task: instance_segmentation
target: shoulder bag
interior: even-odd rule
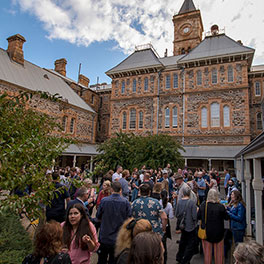
[[[201,221],[198,232],[198,236],[199,238],[204,240],[205,239],[207,238],[206,233],[206,229],[207,213],[207,203],[206,201],[205,210],[205,224],[203,229],[202,226],[202,221]]]

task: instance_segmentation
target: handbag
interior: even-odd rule
[[[202,226],[202,220],[200,226],[199,225],[198,236],[199,238],[204,240],[205,239],[207,238],[206,233],[206,228],[207,212],[207,203],[206,201],[205,212],[205,224],[203,229]]]

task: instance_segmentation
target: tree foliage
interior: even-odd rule
[[[45,173],[46,169],[52,166],[53,162],[62,152],[70,142],[68,139],[59,136],[54,132],[60,129],[56,120],[45,114],[33,110],[29,108],[27,102],[34,96],[39,96],[48,100],[56,101],[57,97],[45,95],[22,93],[18,96],[11,97],[4,94],[0,96],[0,189],[10,191],[10,194],[4,197],[0,201],[0,212],[25,208],[29,214],[35,215],[39,212],[38,208],[41,201],[47,203],[49,195],[53,192],[53,186],[49,180],[45,177]],[[32,186],[33,194],[20,197],[11,191],[17,189],[23,192],[28,186]]]
[[[179,150],[183,149],[179,143],[171,136],[162,134],[158,135],[149,135],[145,137],[141,136],[137,136],[132,133],[128,134],[120,132],[116,134],[116,136],[107,140],[98,147],[98,151],[101,153],[97,156],[97,160],[101,166],[106,170],[115,169],[117,165],[121,165],[125,168],[131,170],[136,167],[139,168],[144,164],[148,167],[155,168],[161,167],[165,167],[167,163],[170,163],[173,169],[177,169],[183,165],[183,160]]]

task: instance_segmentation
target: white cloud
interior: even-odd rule
[[[181,7],[183,0],[132,0],[128,1],[122,0],[13,0],[19,4],[22,10],[36,16],[43,24],[44,29],[47,31],[47,37],[51,39],[62,39],[78,45],[83,45],[88,46],[92,43],[113,40],[118,44],[118,48],[127,54],[134,50],[135,45],[143,44],[151,42],[161,56],[167,47],[169,51],[169,55],[172,55],[173,28],[172,17]],[[256,61],[264,61],[264,35],[262,31],[264,24],[263,17],[264,9],[263,0],[234,0],[230,1],[208,0],[194,0],[195,4],[201,11],[205,32],[210,30],[211,24],[218,24],[220,29],[224,28],[227,35],[236,40],[240,39],[246,45],[251,45],[254,38],[255,57]]]

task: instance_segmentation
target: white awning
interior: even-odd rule
[[[62,155],[71,155],[84,156],[97,155],[100,153],[97,150],[97,145],[93,144],[71,144],[67,149],[63,151]]]

